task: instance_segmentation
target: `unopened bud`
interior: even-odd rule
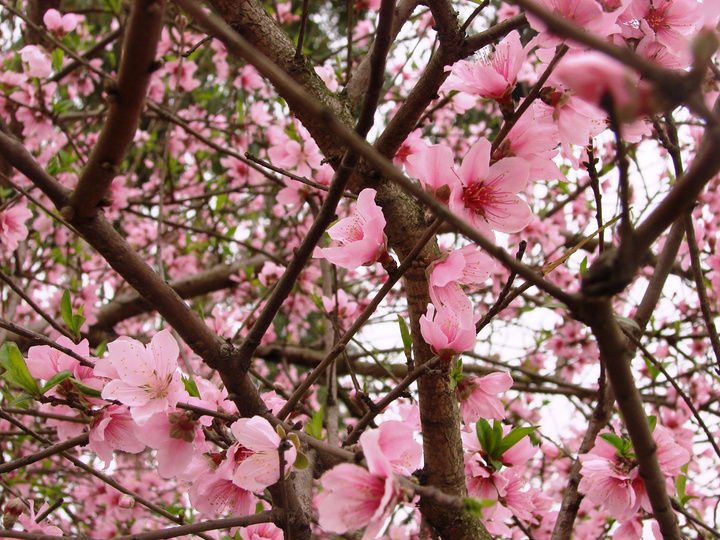
[[[135,498],[128,494],[124,494],[119,497],[118,503],[118,507],[125,509],[132,509],[135,504]]]
[[[22,502],[19,498],[15,497],[8,500],[3,510],[3,527],[6,529],[11,529],[17,521],[24,510],[24,506]]]

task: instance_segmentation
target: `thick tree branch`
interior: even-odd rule
[[[111,182],[117,174],[127,148],[133,140],[151,76],[156,67],[155,60],[157,44],[162,28],[165,0],[137,0],[132,3],[116,86],[108,88],[109,111],[103,129],[73,192],[70,205],[76,218],[89,218],[97,212],[110,187]]]

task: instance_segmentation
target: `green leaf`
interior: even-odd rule
[[[498,457],[501,457],[504,453],[515,445],[526,436],[538,429],[539,426],[534,426],[530,427],[520,427],[512,429],[501,441],[498,448]]]
[[[643,356],[646,366],[648,373],[653,381],[654,380],[655,380],[660,373],[660,371],[658,367],[647,357]]]
[[[99,358],[103,356],[107,350],[107,341],[105,340],[95,347],[95,356]]]
[[[323,439],[322,438],[322,425],[324,413],[324,406],[325,405],[321,406],[319,411],[315,411],[312,416],[311,420],[305,425],[304,429],[307,434],[319,440]]]
[[[466,378],[466,377],[463,373],[463,366],[462,359],[459,357],[457,362],[452,368],[450,376],[450,382],[451,388],[455,388],[458,382]]]
[[[581,276],[584,275],[585,272],[587,268],[588,263],[588,259],[587,256],[581,261],[580,268],[580,272]]]
[[[73,326],[72,321],[72,307],[70,295],[69,291],[65,290],[62,296],[60,305],[61,313],[63,319],[67,326],[72,330]]]
[[[197,385],[195,381],[192,377],[188,377],[182,376],[182,379],[186,390],[191,397],[201,398]]]
[[[49,379],[40,391],[44,395],[47,391],[56,386],[68,378],[73,376],[71,371],[64,370],[57,373]]]
[[[406,323],[402,317],[398,313],[398,320],[403,343],[404,351],[407,358],[411,358],[412,352],[412,338],[408,327]]]
[[[615,448],[620,452],[623,453],[625,449],[625,444],[623,439],[617,435],[613,433],[604,433],[599,435],[603,440]]]
[[[80,337],[80,331],[86,319],[82,314],[83,312],[83,304],[78,308],[77,313],[73,313],[72,304],[69,291],[66,289],[63,293],[61,301],[61,314],[64,321],[73,334],[77,341]]]
[[[683,474],[679,475],[676,481],[676,489],[677,495],[679,500],[682,501],[686,495],[687,472],[689,463],[687,463],[681,467],[681,471]]]
[[[555,309],[558,308],[563,309],[567,309],[567,305],[561,302],[548,302],[550,303],[542,304],[540,307],[551,309]]]
[[[494,500],[478,499],[470,497],[465,497],[462,504],[463,508],[463,511],[472,515],[482,518],[482,509],[488,507],[492,506],[497,503]]]
[[[61,48],[57,48],[52,51],[51,55],[52,59],[52,67],[54,71],[59,71],[62,67],[64,52]]]
[[[307,458],[303,453],[299,452],[296,455],[296,459],[293,468],[298,470],[302,470],[308,467],[309,463],[308,459]]]
[[[6,380],[18,386],[31,396],[40,397],[40,392],[37,383],[28,370],[25,360],[17,346],[14,342],[5,342],[0,349],[0,363],[7,371],[1,376]]]
[[[648,422],[650,426],[651,430],[653,433],[657,424],[657,416],[653,415],[649,415],[651,416],[648,416]]]
[[[639,331],[641,330],[639,326],[633,319],[621,316],[615,313],[615,317],[619,323],[624,324],[634,329]]]
[[[34,398],[26,394],[21,394],[21,395],[14,399],[8,403],[8,407],[20,407],[25,403],[29,401],[34,401]]]
[[[69,378],[70,381],[78,390],[83,396],[97,398],[101,398],[101,390],[96,389],[85,384],[80,382],[73,378]]]

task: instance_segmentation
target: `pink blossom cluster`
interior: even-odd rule
[[[228,511],[238,516],[255,512],[256,496],[281,478],[281,455],[285,474],[290,474],[297,457],[296,440],[290,438],[285,441],[263,417],[239,418],[230,425],[227,434],[235,441],[221,453],[213,452],[202,429],[211,426],[214,413],[237,413],[234,404],[227,400],[227,392],[204,378],[183,376],[178,368],[179,345],[168,329],[154,334],[150,343],[145,345],[129,337],[121,337],[108,344],[106,358],[91,358],[86,339],[77,344],[64,337],[57,338],[58,344],[69,349],[86,362],[47,346],[37,346],[29,348],[26,363],[31,376],[47,381],[67,372],[67,377],[46,394],[59,400],[59,404],[42,406],[48,412],[72,417],[77,414],[66,403],[82,408],[93,417],[89,432],[89,447],[108,467],[116,459],[115,452],[136,454],[148,448],[154,449],[158,475],[165,479],[176,478],[190,483],[189,497],[193,508],[209,516]],[[62,438],[75,437],[83,432],[84,424],[50,419]],[[192,397],[186,389],[186,383],[191,380],[198,392]]]
[[[582,464],[581,473],[582,477],[578,489],[593,502],[609,512],[612,517],[622,522],[630,521],[641,508],[648,512],[652,511],[643,480],[640,476],[637,463],[630,449],[624,451],[608,443],[600,434],[594,447],[589,453],[578,456]],[[666,479],[666,487],[671,495],[675,490],[674,479],[681,474],[681,467],[690,460],[690,452],[676,441],[671,431],[658,424],[653,431],[653,438],[657,446],[657,454],[660,467]]]

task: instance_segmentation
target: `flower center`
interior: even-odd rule
[[[503,210],[501,205],[508,202],[508,196],[510,193],[498,190],[493,186],[482,181],[478,181],[464,188],[463,189],[462,199],[466,207],[474,213],[487,220],[488,216],[499,218],[507,217],[507,212]]]
[[[662,29],[666,29],[668,26],[665,22],[666,14],[664,9],[658,9],[654,7],[651,7],[646,17],[646,21],[655,33]]]

